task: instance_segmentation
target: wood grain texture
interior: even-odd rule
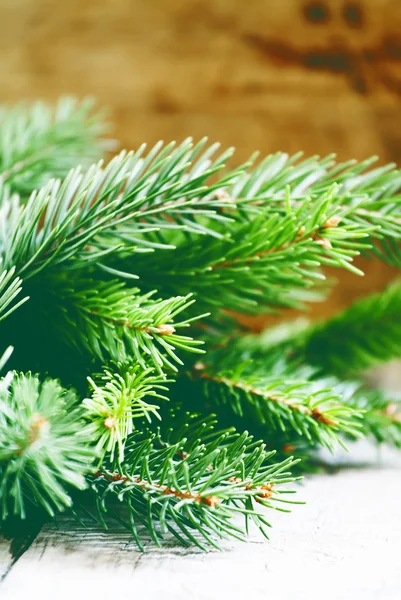
[[[8,571],[12,564],[12,555],[10,549],[10,543],[5,539],[0,536],[0,581],[5,577]]]
[[[160,138],[181,138],[187,135],[202,136],[206,134],[238,147],[238,158],[243,159],[257,147],[264,153],[279,149],[292,152],[302,149],[309,153],[338,152],[342,158],[378,153],[385,160],[399,160],[401,156],[400,140],[401,48],[401,4],[394,0],[311,2],[296,0],[248,0],[245,10],[242,0],[152,0],[71,0],[67,4],[50,0],[6,0],[1,3],[0,75],[2,100],[10,101],[39,95],[51,99],[64,92],[96,95],[102,104],[109,105],[116,120],[116,130],[124,145],[134,146],[145,140],[153,142]],[[325,9],[324,18],[316,18],[316,6]]]
[[[275,512],[269,516],[273,525],[270,543],[252,532],[249,544],[227,543],[224,552],[203,553],[176,548],[173,543],[162,550],[148,544],[143,555],[136,550],[127,532],[118,527],[107,533],[95,527],[84,531],[68,519],[62,519],[59,530],[48,525],[44,528],[30,547],[12,568],[0,586],[0,597],[4,600],[19,600],[28,596],[32,600],[62,600],[95,598],[102,600],[121,595],[131,598],[163,598],[167,600],[213,600],[224,598],[250,598],[260,600],[272,597],[288,600],[319,599],[334,600],[399,600],[401,587],[401,573],[399,566],[401,551],[401,524],[399,500],[401,492],[401,464],[397,455],[386,452],[378,459],[376,450],[364,446],[354,453],[354,461],[367,461],[368,468],[358,467],[344,469],[333,475],[320,475],[309,478],[299,489],[299,498],[308,502],[303,506],[296,506],[290,515]],[[344,463],[350,459],[341,455],[336,458]]]

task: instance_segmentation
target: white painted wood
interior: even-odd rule
[[[0,538],[0,581],[5,575],[10,567],[12,563],[12,556],[10,550],[10,545],[8,540]]]
[[[368,468],[357,467],[344,469],[333,475],[317,475],[309,478],[299,489],[299,498],[309,502],[304,506],[296,506],[290,515],[275,512],[270,516],[273,526],[270,544],[253,532],[249,544],[228,543],[224,552],[199,553],[173,547],[158,549],[148,546],[144,555],[138,552],[125,531],[119,528],[107,533],[96,528],[84,530],[65,519],[60,532],[49,526],[44,528],[31,546],[12,568],[0,588],[0,600],[65,600],[128,598],[175,600],[207,600],[241,598],[252,600],[301,600],[305,599],[344,600],[401,600],[401,463],[397,453],[386,452],[380,457],[375,450],[362,446],[353,453],[354,461],[369,459],[371,463]]]

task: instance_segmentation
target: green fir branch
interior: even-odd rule
[[[158,437],[144,437],[134,433],[128,438],[124,463],[118,467],[102,468],[92,478],[92,489],[98,501],[98,517],[107,528],[107,519],[116,514],[112,504],[118,499],[128,513],[128,518],[123,521],[130,529],[139,548],[143,549],[141,530],[145,530],[155,544],[160,545],[166,535],[173,536],[183,545],[195,545],[205,550],[209,546],[219,547],[218,540],[232,537],[243,540],[247,531],[233,522],[233,516],[243,515],[246,525],[252,520],[266,536],[269,525],[262,507],[283,510],[289,490],[279,486],[295,481],[288,471],[294,463],[292,458],[277,464],[271,462],[274,453],[266,452],[262,445],[254,443],[246,433],[238,436],[223,433],[211,442],[197,444],[190,452],[182,453],[187,440],[160,447]]]
[[[143,529],[158,544],[169,534],[185,545],[216,546],[222,537],[242,537],[250,520],[264,531],[268,523],[263,508],[280,508],[295,462],[288,454],[294,451],[306,457],[306,468],[312,468],[318,448],[363,435],[401,447],[400,406],[381,392],[369,390],[352,377],[374,364],[399,355],[399,285],[358,303],[334,319],[313,326],[301,321],[258,335],[246,334],[230,314],[273,312],[323,299],[328,289],[324,268],[331,265],[361,275],[353,260],[360,254],[375,256],[394,265],[401,266],[401,173],[391,165],[372,169],[372,161],[336,163],[333,157],[303,159],[279,153],[235,168],[224,166],[233,154],[205,141],[163,145],[121,154],[106,164],[88,165],[105,149],[102,126],[87,104],[64,100],[53,110],[40,104],[0,114],[0,332],[6,351],[0,361],[2,368],[9,358],[12,370],[0,381],[0,519],[28,516],[33,505],[52,515],[74,504],[74,512],[87,500],[97,505],[99,520],[120,519],[130,527],[139,547],[143,547]],[[266,446],[246,434],[235,434],[232,427],[263,437]],[[245,530],[232,519],[238,514],[245,516]],[[284,460],[272,463],[274,448]],[[167,389],[169,373],[174,373],[175,383]],[[64,387],[47,374],[62,378]],[[195,353],[207,351],[199,362]],[[114,507],[121,501],[121,515]]]
[[[135,427],[135,421],[144,417],[148,420],[153,416],[160,420],[159,407],[154,401],[169,399],[159,391],[167,391],[166,380],[159,376],[155,376],[151,368],[143,371],[138,365],[132,366],[116,365],[117,371],[105,369],[103,375],[96,381],[88,377],[92,393],[90,397],[85,399],[82,404],[84,416],[91,425],[93,440],[97,442],[97,452],[101,456],[108,452],[112,461],[118,447],[118,460],[123,462],[125,441]]]
[[[346,404],[362,412],[363,416],[363,428],[364,434],[367,438],[380,444],[384,443],[397,448],[401,448],[401,403],[399,398],[393,398],[379,389],[370,389],[360,381],[336,381],[336,389],[342,394],[343,400]]]
[[[311,205],[335,185],[337,202],[345,225],[351,224],[364,227],[374,226],[371,236],[374,242],[364,253],[373,253],[386,262],[400,267],[399,241],[401,234],[400,208],[401,194],[401,172],[395,168],[394,164],[371,168],[378,158],[372,157],[360,162],[353,160],[337,164],[333,155],[324,158],[314,157],[301,160],[301,153],[290,156],[284,153],[277,153],[266,157],[254,170],[243,173],[228,191],[228,195],[237,201],[247,197],[250,201],[252,212],[256,214],[267,209],[273,214],[284,216],[295,208],[303,205],[309,209]],[[242,215],[247,219],[247,211],[243,211]]]
[[[41,506],[52,516],[72,504],[71,489],[75,488],[81,490],[87,487],[85,476],[90,470],[96,454],[88,428],[86,428],[74,393],[61,388],[57,381],[48,379],[41,383],[37,377],[30,374],[16,374],[10,371],[0,382],[0,511],[1,519],[5,519],[9,514],[25,518],[30,504]]]
[[[235,370],[224,370],[222,366],[215,363],[210,367],[197,363],[199,383],[202,387],[202,392],[213,408],[227,414],[233,413],[243,421],[250,429],[254,427],[258,434],[264,433],[263,437],[267,439],[276,432],[292,431],[299,436],[305,437],[311,445],[316,443],[332,448],[335,443],[342,443],[342,436],[359,437],[361,429],[360,412],[344,404],[339,394],[323,381],[312,381],[302,378],[302,373],[291,373],[291,368],[279,375],[262,375],[244,363],[239,363]],[[191,379],[196,382],[198,376],[194,375]]]
[[[385,291],[360,300],[340,314],[325,322],[314,325],[301,336],[299,353],[304,356],[306,361],[317,366],[326,372],[335,374],[342,378],[352,376],[376,364],[396,358],[401,357],[401,326],[399,317],[401,312],[401,287],[398,282],[389,286]]]
[[[94,102],[89,99],[79,103],[69,96],[60,99],[54,108],[42,102],[37,102],[31,105],[23,104],[10,108],[4,106],[0,108],[0,177],[12,190],[24,196],[46,184],[51,177],[65,177],[70,170],[78,164],[88,166],[99,158],[111,145],[103,139],[106,128],[100,116],[93,111]]]
[[[81,279],[71,280],[59,277],[49,282],[49,299],[47,305],[54,306],[50,317],[52,329],[63,336],[64,340],[79,352],[83,351],[92,358],[97,358],[102,362],[109,360],[124,363],[134,360],[144,369],[152,365],[161,375],[165,370],[177,372],[177,365],[184,364],[178,354],[184,351],[195,353],[204,353],[200,347],[203,341],[178,333],[182,329],[188,329],[194,318],[180,318],[181,313],[187,309],[194,301],[190,296],[184,297],[180,296],[161,300],[154,298],[154,292],[140,295],[138,288],[129,288],[123,280],[113,280]],[[36,297],[40,300],[43,290],[36,290]]]
[[[126,251],[152,250],[148,242],[130,238],[127,245],[126,235],[119,235],[119,227],[129,223],[131,227],[130,233],[141,234],[145,231],[172,227],[171,219],[190,205],[199,203],[199,197],[208,195],[219,184],[203,185],[204,181],[221,169],[221,160],[217,159],[210,168],[202,170],[200,176],[196,171],[185,172],[189,168],[188,159],[199,152],[205,143],[198,144],[194,149],[189,140],[174,150],[171,145],[163,148],[158,144],[143,159],[144,145],[135,153],[122,153],[103,168],[101,164],[92,166],[86,173],[80,167],[70,172],[62,184],[59,180],[52,180],[38,191],[33,193],[26,204],[22,204],[17,197],[9,198],[5,189],[0,214],[0,253],[5,267],[16,266],[19,275],[30,278],[46,269],[62,265],[64,269],[86,268],[90,264],[102,264],[102,260],[109,255]],[[204,215],[201,209],[186,219],[181,218],[176,226],[185,231],[208,233],[197,220]],[[220,218],[215,208],[225,202],[212,197],[204,200],[205,209],[216,219]],[[235,176],[236,171],[223,178],[223,182]],[[105,236],[109,236],[105,245]]]

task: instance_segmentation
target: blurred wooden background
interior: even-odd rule
[[[142,0],[0,0],[0,100],[4,102],[40,97],[51,100],[63,93],[96,96],[101,104],[109,107],[115,126],[115,134],[126,147],[135,147],[143,141],[179,139],[191,134],[196,138],[206,135],[238,148],[237,158],[243,160],[256,148],[266,153],[278,150],[325,154],[335,151],[341,159],[379,154],[381,161],[401,161],[401,0],[389,0]],[[326,314],[372,289],[381,289],[397,272],[378,263],[367,263],[365,279],[341,274],[341,285],[334,291],[328,306],[313,308],[314,314]]]

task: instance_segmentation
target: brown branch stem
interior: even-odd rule
[[[267,400],[277,403],[311,417],[317,421],[328,426],[333,426],[337,425],[336,421],[332,419],[323,413],[317,408],[311,409],[303,404],[294,404],[275,394],[271,394],[265,391],[248,384],[239,381],[235,381],[226,377],[214,376],[202,371],[199,376],[204,379],[224,384],[230,387],[244,391],[247,393],[262,397]]]
[[[121,327],[126,327],[133,330],[139,331],[143,331],[148,334],[152,335],[156,334],[162,336],[168,335],[172,335],[176,331],[173,325],[167,324],[161,324],[157,326],[144,326],[134,325],[128,320],[120,320],[116,318],[110,316],[102,315],[96,310],[88,310],[89,314],[97,316],[107,322],[113,323],[115,325]]]
[[[131,477],[117,473],[109,473],[98,470],[93,476],[98,478],[101,477],[110,482],[133,483],[142,489],[151,491],[154,490],[163,495],[173,496],[178,499],[184,500],[186,499],[193,500],[194,502],[208,506],[212,508],[220,504],[220,499],[214,496],[201,496],[199,493],[186,491],[180,491],[173,488],[155,483],[151,483],[138,477]]]

